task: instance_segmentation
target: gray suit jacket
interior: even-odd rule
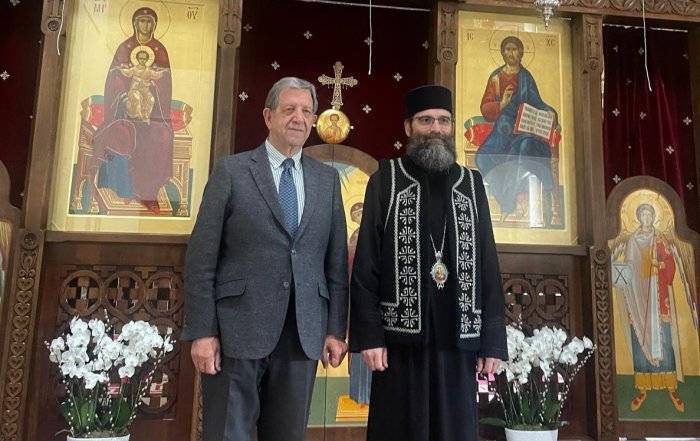
[[[264,143],[254,150],[226,157],[216,164],[207,183],[195,226],[188,244],[185,273],[185,322],[181,338],[188,341],[207,336],[219,336],[223,354],[229,357],[248,359],[263,358],[272,352],[280,336],[285,319],[292,282],[295,292],[296,319],[302,348],[309,358],[319,359],[326,334],[345,337],[348,305],[347,233],[339,180],[336,170],[307,156],[302,156],[305,198],[304,209],[296,236],[292,238],[286,230]]]

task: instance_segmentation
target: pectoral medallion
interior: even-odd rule
[[[443,252],[439,251],[435,253],[436,260],[431,269],[430,273],[437,286],[438,290],[442,290],[443,289],[449,274],[446,265],[442,261],[442,253]]]

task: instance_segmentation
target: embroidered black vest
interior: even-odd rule
[[[421,212],[427,208],[424,192],[417,178],[411,175],[407,169],[405,160],[399,159],[379,162],[382,181],[391,180],[389,192],[383,199],[385,217],[383,249],[391,261],[383,261],[381,300],[380,304],[383,326],[389,335],[405,335],[401,340],[412,340],[409,336],[423,333],[425,306],[422,300],[422,291],[426,283],[435,283],[431,280],[422,280],[427,274],[425,268],[433,264],[433,260],[424,263],[425,256],[432,256],[433,250],[421,250],[426,232],[421,230]],[[478,243],[476,235],[478,216],[473,172],[460,166],[459,171],[450,177],[450,208],[448,212],[445,247],[452,247],[450,254],[454,256],[448,269],[450,278],[455,278],[451,290],[443,295],[455,295],[457,300],[458,340],[464,342],[479,338],[481,333],[481,308],[480,290],[477,285]],[[393,265],[393,271],[386,270],[389,265]]]

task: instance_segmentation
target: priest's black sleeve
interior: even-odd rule
[[[482,312],[481,347],[479,351],[479,357],[489,357],[504,360],[508,359],[504,311],[504,302],[498,258],[495,243],[487,197],[481,176],[478,172],[475,172],[476,197],[479,216],[478,233],[480,248]]]
[[[362,217],[354,259],[351,282],[350,294],[351,300],[350,317],[350,351],[355,352],[385,346],[385,339],[379,303],[380,294],[381,245],[384,232],[384,223],[381,199],[381,185],[380,172],[376,172],[371,176],[366,189]]]

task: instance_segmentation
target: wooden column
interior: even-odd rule
[[[212,168],[216,160],[234,152],[235,125],[237,102],[236,96],[238,73],[238,57],[241,40],[241,25],[243,0],[220,0],[222,10],[220,15],[217,62],[217,88],[215,98],[215,107],[212,156],[210,166]]]
[[[433,10],[433,17],[432,21],[434,29],[432,51],[433,66],[431,74],[431,79],[433,83],[442,85],[454,90],[456,79],[457,48],[458,6],[456,3],[440,1]]]
[[[574,78],[574,98],[577,111],[576,138],[576,157],[577,169],[584,171],[577,174],[579,242],[589,247],[590,281],[590,299],[583,299],[596,320],[590,321],[584,332],[593,336],[598,349],[595,358],[594,374],[596,395],[597,440],[617,440],[614,356],[613,352],[612,311],[610,284],[610,259],[605,237],[605,203],[602,122],[602,93],[601,74],[603,70],[602,35],[602,16],[584,14],[576,17],[573,24]]]
[[[66,24],[62,13],[71,6],[68,0],[44,0],[41,27],[43,33],[40,66],[40,81],[37,95],[32,142],[30,152],[28,179],[25,194],[25,204],[20,228],[16,233],[17,239],[14,243],[12,269],[2,319],[6,324],[0,375],[0,433],[3,440],[9,441],[24,440],[28,387],[33,358],[30,350],[34,345],[37,306],[39,302],[39,287],[44,241],[44,236],[49,200],[58,112],[59,94],[55,92],[60,89],[63,59],[58,55],[57,42],[65,34]]]

